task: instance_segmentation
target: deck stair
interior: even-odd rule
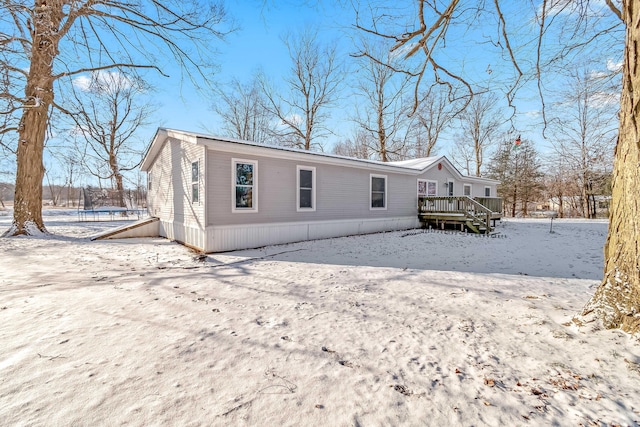
[[[501,204],[502,200],[497,198],[484,198],[480,201],[468,196],[439,196],[435,197],[420,197],[418,202],[419,206],[418,215],[424,226],[435,226],[443,229],[447,226],[459,227],[461,231],[467,230],[479,234],[487,234],[492,232],[495,224],[495,220],[501,218]]]

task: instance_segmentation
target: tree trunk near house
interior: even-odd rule
[[[384,100],[384,88],[386,80],[381,79],[378,85],[377,91],[378,97],[377,113],[378,141],[380,152],[381,162],[388,162],[386,139],[387,141],[386,127],[384,121],[384,113],[385,109]]]
[[[123,183],[123,178],[122,174],[119,169],[117,161],[114,155],[110,155],[110,165],[115,183],[115,187],[117,192],[117,202],[119,207],[126,207],[124,196],[125,189]]]
[[[638,243],[640,239],[640,169],[638,165],[640,161],[640,77],[640,28],[637,24],[640,20],[640,9],[636,1],[628,0],[623,2],[623,11],[622,15],[626,25],[625,53],[623,69],[623,84],[621,98],[619,136],[615,151],[609,231],[605,249],[605,264],[603,281],[583,310],[584,320],[600,319],[606,328],[619,328],[631,333],[640,332],[640,247]]]
[[[53,1],[48,4],[37,2],[34,16],[33,41],[31,51],[31,60],[25,90],[25,103],[18,134],[19,138],[16,155],[17,163],[13,225],[4,235],[20,235],[46,232],[42,217],[42,183],[44,175],[43,155],[44,145],[49,118],[49,109],[53,101],[53,80],[52,76],[53,62],[58,53],[58,30],[63,14],[63,1]]]

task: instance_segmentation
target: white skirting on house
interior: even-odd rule
[[[205,232],[199,226],[192,226],[170,221],[162,220],[161,218],[159,226],[159,235],[179,242],[199,250],[204,250],[205,246]]]
[[[210,226],[206,228],[206,246],[200,246],[188,241],[177,239],[195,247],[202,248],[206,252],[217,252],[253,248],[277,244],[344,236],[415,228],[419,226],[419,220],[417,216],[373,219],[361,219],[308,222],[275,223],[225,226]]]

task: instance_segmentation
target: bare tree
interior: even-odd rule
[[[140,140],[136,138],[136,133],[142,127],[148,124],[150,115],[156,108],[147,95],[151,88],[141,79],[121,73],[100,71],[92,73],[90,78],[77,80],[75,98],[66,109],[74,111],[70,117],[75,125],[72,131],[81,135],[84,141],[83,154],[83,163],[91,174],[102,180],[109,180],[117,193],[119,206],[125,207],[123,173],[137,168],[142,160],[144,148]]]
[[[152,54],[173,57],[183,69],[197,70],[192,77],[208,76],[207,65],[213,65],[208,56],[212,38],[222,38],[221,23],[226,14],[218,2],[142,0],[134,3],[116,0],[107,2],[55,0],[36,0],[32,3],[22,0],[11,0],[0,3],[0,41],[2,48],[0,55],[0,69],[8,71],[9,84],[0,96],[4,101],[2,133],[17,132],[15,141],[17,166],[13,224],[7,235],[27,234],[45,231],[42,215],[42,184],[44,172],[43,159],[45,137],[52,108],[66,110],[54,100],[54,93],[73,76],[93,71],[113,69],[152,69],[162,72]]]
[[[410,83],[409,77],[403,73],[398,73],[393,67],[394,59],[387,55],[382,62],[375,58],[382,56],[382,46],[370,47],[365,42],[364,52],[375,52],[375,56],[369,55],[360,55],[359,62],[356,96],[363,101],[357,103],[357,114],[354,120],[361,130],[368,135],[369,151],[376,154],[381,161],[385,162],[403,157],[408,150],[407,143],[410,135],[407,104],[404,99]]]
[[[575,182],[569,174],[561,156],[553,155],[547,157],[545,172],[545,192],[550,205],[552,202],[554,206],[557,206],[557,214],[561,219],[570,214],[569,200],[568,196],[575,194],[576,188]]]
[[[332,153],[338,155],[348,157],[363,159],[370,159],[370,153],[369,144],[367,140],[369,137],[364,131],[357,131],[352,138],[348,138],[335,144],[332,150]]]
[[[271,113],[277,117],[280,123],[274,134],[279,143],[307,150],[313,147],[322,148],[322,144],[317,141],[330,134],[331,130],[326,127],[326,120],[329,115],[328,109],[333,106],[338,97],[343,75],[341,67],[337,60],[336,44],[322,44],[318,42],[316,30],[306,29],[301,34],[288,36],[283,40],[288,49],[292,64],[290,72],[285,81],[288,91],[287,95],[282,93],[262,76],[261,84],[266,97],[267,107]]]
[[[258,79],[254,77],[247,85],[236,79],[226,86],[226,90],[220,90],[217,101],[214,105],[214,110],[223,120],[223,127],[227,135],[234,138],[262,143],[269,143],[275,131],[273,116],[266,107],[266,100]]]
[[[0,205],[4,210],[6,207],[4,203],[10,196],[13,191],[13,185],[8,183],[8,178],[12,175],[5,170],[0,169]]]
[[[62,187],[54,183],[57,181],[58,176],[54,176],[54,174],[50,169],[45,167],[45,179],[46,179],[49,196],[49,200],[52,206],[58,206],[60,199],[62,191]]]
[[[630,332],[640,332],[640,270],[637,263],[640,258],[640,220],[636,208],[640,203],[640,169],[637,162],[640,157],[640,121],[636,88],[640,86],[640,70],[637,66],[637,47],[640,42],[640,10],[635,0],[606,1],[604,6],[600,2],[578,1],[557,2],[550,0],[530,3],[530,11],[539,32],[532,42],[537,47],[531,75],[537,80],[541,100],[544,106],[542,78],[545,65],[562,64],[593,52],[616,52],[615,43],[621,43],[621,27],[625,30],[618,140],[616,145],[613,173],[609,231],[605,251],[604,279],[593,297],[583,310],[583,321],[601,320],[606,328],[621,328]],[[446,38],[454,23],[465,19],[472,7],[458,0],[451,0],[443,4],[421,0],[414,12],[415,27],[409,27],[405,20],[399,22],[402,27],[393,31],[374,20],[371,25],[358,24],[365,31],[376,34],[395,43],[392,50],[405,52],[405,57],[421,64],[414,73],[419,81],[430,69],[436,74],[467,81],[458,76],[465,71],[459,68],[458,73],[446,68],[436,55],[443,47],[447,48]],[[508,3],[497,0],[493,2],[493,17],[496,23],[496,44],[511,61],[515,73],[507,92],[507,100],[511,106],[525,74],[517,57],[518,50],[512,48],[513,32],[521,34],[522,24],[513,30],[513,23],[509,23],[501,8]],[[559,39],[558,50],[544,49],[544,40],[551,35]],[[521,23],[524,11],[521,7],[514,19]],[[485,11],[485,2],[477,1],[477,10]],[[593,10],[599,7],[608,7],[611,13],[607,14],[602,10]],[[593,46],[594,39],[607,45]],[[523,46],[532,41],[524,38]],[[559,31],[552,30],[560,25]]]
[[[441,85],[437,85],[428,88],[428,89],[421,99],[415,113],[412,128],[415,141],[413,157],[431,157],[435,152],[436,146],[443,132],[453,126],[453,120],[456,116],[461,106],[460,101]]]
[[[471,175],[472,167],[473,169],[474,155],[473,146],[468,139],[461,135],[456,135],[454,138],[453,145],[449,149],[449,156],[453,164],[458,168],[466,175]]]
[[[556,154],[563,159],[563,165],[573,180],[578,184],[580,205],[582,216],[586,218],[596,218],[595,191],[598,187],[600,179],[606,175],[613,161],[613,150],[617,133],[616,125],[619,102],[617,95],[606,90],[602,77],[588,70],[580,69],[570,74],[567,84],[568,89],[564,94],[565,100],[552,109],[553,114],[552,129]]]
[[[485,155],[494,143],[501,126],[504,122],[497,107],[498,101],[497,96],[492,93],[483,93],[475,95],[458,117],[461,131],[456,137],[455,150],[451,154],[454,163],[466,169],[468,174],[472,173],[476,176],[481,176],[483,169]]]

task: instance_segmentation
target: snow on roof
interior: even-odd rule
[[[436,162],[444,156],[431,156],[433,157],[420,158],[398,161],[387,162],[389,164],[399,166],[407,168],[419,170],[423,170]]]

